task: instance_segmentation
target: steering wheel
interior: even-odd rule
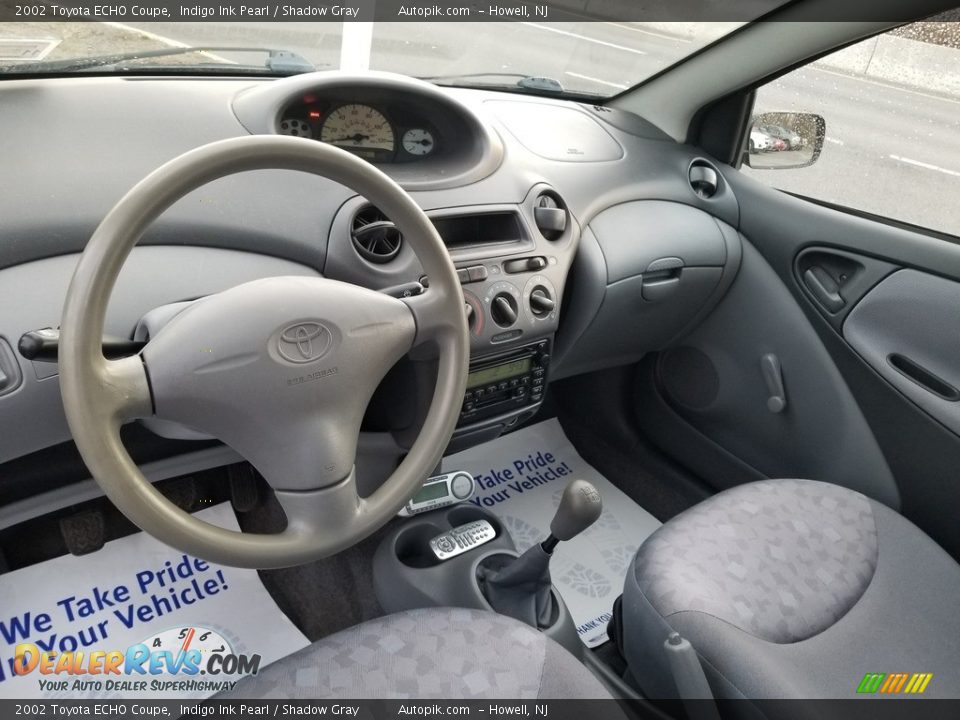
[[[268,136],[253,136],[220,141],[192,150],[157,169],[128,192],[102,221],[83,252],[68,290],[61,322],[60,383],[67,420],[78,449],[98,485],[122,513],[143,530],[177,549],[218,563],[249,568],[283,567],[319,559],[351,546],[387,522],[399,510],[438,463],[456,425],[465,385],[469,358],[468,331],[455,269],[433,225],[412,198],[380,170],[341,149],[304,139]],[[412,246],[431,282],[423,294],[401,299],[349,284],[323,278],[277,277],[249,282],[195,301],[153,336],[139,355],[116,360],[104,359],[101,343],[108,300],[124,261],[149,224],[181,197],[211,181],[231,174],[262,169],[285,169],[317,174],[353,189],[389,215]],[[247,459],[269,483],[287,516],[287,528],[276,534],[241,533],[216,527],[180,510],[147,481],[121,443],[119,431],[124,421],[151,416],[176,422],[217,437]],[[373,392],[388,370],[416,344],[433,343],[439,356],[437,383],[423,426],[406,456],[389,478],[367,498],[357,495],[354,464],[362,417]]]

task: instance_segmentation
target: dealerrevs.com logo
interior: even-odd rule
[[[107,691],[122,692],[152,690],[167,691],[201,690],[216,691],[232,688],[238,676],[257,674],[262,656],[234,653],[230,644],[219,632],[205,627],[186,627],[167,630],[122,650],[44,651],[31,642],[16,645],[12,668],[17,676],[36,674],[42,691]]]

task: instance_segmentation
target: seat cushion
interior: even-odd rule
[[[644,544],[635,557],[634,570],[644,594],[662,617],[685,611],[703,612],[758,637],[776,643],[796,642],[822,631],[843,616],[863,594],[875,574],[878,550],[876,527],[868,498],[832,484],[798,480],[753,483],[720,493],[658,529]]]
[[[960,653],[953,639],[960,636],[960,616],[953,609],[960,594],[960,566],[937,545],[902,516],[856,492],[830,484],[803,480],[773,480],[747,484],[721,493],[674,518],[659,529],[642,546],[626,579],[623,608],[624,644],[631,673],[649,696],[674,698],[676,690],[662,645],[669,632],[677,631],[696,648],[717,697],[780,698],[853,697],[865,672],[934,672],[925,695],[960,696]]]
[[[607,698],[611,697],[593,674],[566,650],[545,635],[512,618],[490,612],[450,608],[405,611],[357,625],[315,643],[264,668],[258,675],[247,677],[219,698],[295,699],[332,698],[457,698],[470,699]]]

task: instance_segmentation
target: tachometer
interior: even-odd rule
[[[321,141],[355,152],[364,157],[371,157],[381,153],[392,153],[395,148],[394,134],[390,123],[382,113],[370,106],[359,104],[346,104],[331,111],[322,125],[320,136]]]
[[[410,129],[403,134],[402,141],[403,148],[412,155],[422,156],[428,154],[433,151],[435,144],[433,136],[428,130],[422,129]]]

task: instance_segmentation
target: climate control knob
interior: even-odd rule
[[[507,293],[499,293],[492,299],[490,312],[492,318],[496,324],[504,328],[512,326],[517,321],[518,315],[518,308],[516,300],[513,296]]]
[[[556,304],[548,289],[542,286],[537,286],[531,292],[529,296],[529,301],[531,312],[537,317],[545,317],[555,309]]]

